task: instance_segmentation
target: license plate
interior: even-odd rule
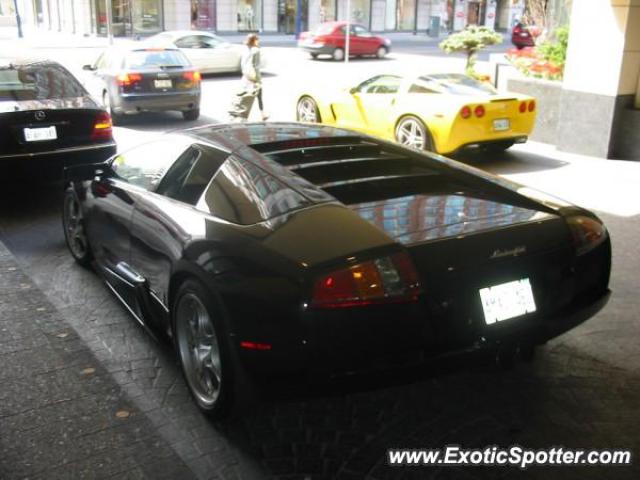
[[[482,304],[486,324],[490,325],[537,311],[529,278],[524,278],[519,280],[514,281],[490,287],[480,289],[479,292]]]
[[[24,128],[24,136],[26,141],[31,142],[51,140],[57,139],[57,132],[55,126],[49,126],[51,127],[35,128]]]
[[[502,131],[509,130],[510,128],[510,120],[508,119],[496,119],[494,120],[493,121],[493,127],[495,131]]]
[[[167,80],[161,79],[163,80],[154,80],[154,84],[155,88],[172,88],[172,82],[171,80]]]

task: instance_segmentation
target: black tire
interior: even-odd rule
[[[315,60],[316,59],[318,58],[318,53],[310,53],[310,57]]]
[[[382,59],[385,58],[388,53],[388,50],[386,46],[382,45],[380,46],[379,46],[376,52],[376,56],[378,59]]]
[[[73,186],[69,186],[65,191],[63,205],[62,220],[65,239],[69,251],[76,262],[80,265],[86,268],[90,268],[93,256],[89,242],[86,234],[85,227],[84,214],[78,197]]]
[[[312,123],[321,123],[321,117],[317,103],[314,99],[309,96],[302,96],[298,101],[296,107],[296,121],[302,121]],[[313,110],[314,114],[311,114],[311,110]],[[304,112],[308,112],[306,116]]]
[[[339,47],[337,48],[335,48],[332,54],[332,56],[333,60],[337,61],[341,61],[344,60],[345,53],[343,49]]]
[[[115,126],[123,124],[123,115],[115,113],[111,105],[110,96],[108,92],[104,90],[103,95],[103,104],[108,113],[110,114],[112,123]]]
[[[234,386],[237,370],[229,340],[228,332],[225,322],[222,317],[223,313],[214,300],[214,296],[205,286],[195,279],[188,279],[181,284],[176,293],[171,312],[175,346],[187,386],[197,406],[204,414],[213,419],[220,420],[226,418],[231,414],[234,401]],[[202,364],[198,380],[198,366],[193,354],[189,353],[189,348],[195,348],[193,337],[187,338],[194,333],[190,326],[194,322],[185,317],[185,309],[192,305],[195,300],[205,311],[217,346],[218,358],[214,360],[214,348],[204,356],[203,363],[209,361],[210,365],[205,369]],[[218,370],[219,375],[215,379],[209,378],[211,385],[217,392],[207,391],[208,382],[204,377],[212,375],[214,370]],[[202,352],[203,348],[199,342],[198,350]],[[207,324],[199,320],[198,325]],[[203,327],[201,333],[205,331],[208,327]]]
[[[406,115],[398,120],[394,132],[395,139],[398,143],[415,148],[419,148],[426,151],[435,152],[435,149],[432,137],[428,129],[422,120],[412,115]],[[416,132],[419,132],[423,140],[421,148],[410,144],[403,141],[401,131],[403,126],[408,124],[411,122],[416,128]]]
[[[200,115],[200,110],[199,108],[195,108],[187,111],[183,111],[182,113],[184,120],[189,121],[194,121],[198,119]]]

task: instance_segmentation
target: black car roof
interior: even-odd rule
[[[294,123],[290,122],[271,122],[267,123],[256,123],[209,125],[181,131],[189,135],[216,145],[226,150],[233,151],[243,147],[250,147],[258,151],[265,151],[262,147],[268,144],[276,146],[277,144],[296,140],[307,141],[312,144],[315,139],[342,138],[346,137],[355,138],[365,138],[365,136],[347,130],[320,125]]]
[[[0,58],[0,69],[4,69],[21,66],[32,66],[36,65],[51,66],[62,66],[60,63],[50,59],[40,57],[32,56],[26,56],[28,57],[10,58]]]

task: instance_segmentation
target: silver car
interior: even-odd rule
[[[119,122],[123,116],[147,111],[180,111],[186,120],[196,120],[200,113],[201,85],[201,74],[180,50],[173,48],[111,48],[102,53],[93,65],[86,65],[82,68],[90,73],[84,84],[95,98],[101,101],[111,114],[114,123]]]
[[[218,36],[205,31],[166,31],[145,39],[145,45],[160,46],[169,46],[178,49],[187,56],[191,63],[203,73],[239,72],[241,59],[246,47],[230,43]]]

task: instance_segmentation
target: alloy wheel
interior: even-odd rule
[[[316,123],[318,120],[317,106],[314,100],[308,97],[303,97],[298,103],[297,109],[297,113],[298,121],[308,122],[312,123]]]
[[[216,333],[207,309],[198,296],[193,293],[187,293],[180,297],[177,305],[176,322],[178,348],[186,378],[194,395],[203,406],[210,408],[216,403],[220,394],[222,382],[221,353]]]
[[[88,242],[84,228],[83,217],[82,211],[79,202],[74,194],[67,194],[65,199],[64,210],[64,223],[65,233],[67,237],[69,247],[74,257],[80,260],[86,258],[88,251]]]
[[[426,140],[426,130],[419,120],[415,118],[410,117],[402,120],[398,125],[396,129],[396,140],[401,144],[421,150],[425,148]]]

